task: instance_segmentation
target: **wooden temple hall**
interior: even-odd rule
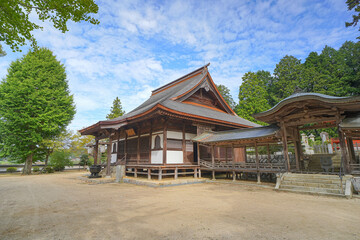
[[[125,165],[127,175],[137,177],[141,176],[151,179],[161,179],[165,177],[191,176],[198,177],[205,173],[213,177],[220,176],[231,176],[234,180],[240,178],[254,177],[258,180],[267,177],[271,178],[274,174],[284,172],[301,172],[305,171],[304,156],[299,131],[318,128],[336,127],[339,134],[341,150],[342,167],[334,170],[349,173],[360,170],[359,160],[352,144],[352,139],[360,139],[360,97],[335,97],[312,93],[297,93],[283,100],[269,110],[255,115],[256,119],[269,124],[268,126],[261,126],[237,116],[218,91],[209,73],[208,64],[192,72],[153,91],[149,99],[132,111],[122,116],[111,120],[101,121],[79,131],[83,135],[94,135],[96,140],[94,155],[95,164],[100,164],[98,157],[98,147],[100,139],[109,139],[107,151],[107,162],[104,170],[108,176],[112,174],[114,165]]]

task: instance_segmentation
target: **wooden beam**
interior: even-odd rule
[[[257,142],[254,143],[255,147],[255,154],[256,160],[257,176],[257,183],[260,183],[261,182],[260,175],[259,166],[259,162],[258,149]]]
[[[150,136],[149,141],[149,164],[151,164],[151,160],[152,144],[152,130],[153,122],[151,119],[150,123],[150,127],[149,138]]]
[[[112,146],[111,136],[109,136],[109,143],[107,145],[107,163],[106,176],[109,176],[109,178],[111,174],[110,173],[111,154],[111,150]]]
[[[347,156],[346,145],[344,135],[342,131],[338,128],[339,139],[340,143],[340,147],[342,158],[343,164],[345,169],[345,173],[349,173],[349,165]]]
[[[347,144],[349,152],[350,160],[350,164],[354,164],[356,162],[356,158],[353,142],[353,138],[349,137],[347,137]]]
[[[298,128],[301,130],[310,130],[314,129],[325,128],[336,127],[336,122],[325,122],[321,123],[315,124],[311,126],[305,126]]]
[[[163,130],[163,164],[167,164],[167,126],[168,121],[166,120],[165,119]]]
[[[186,143],[185,127],[185,123],[183,121],[182,132],[182,143],[183,159],[183,163],[187,162]]]
[[[138,134],[137,138],[138,136],[137,143],[137,164],[141,163],[140,162],[140,129],[141,131],[140,126],[140,124],[138,124]]]
[[[282,137],[283,139],[283,146],[284,156],[285,162],[287,166],[287,171],[290,172],[290,162],[288,152],[287,134],[286,127],[283,121],[281,123],[281,127],[283,135]]]
[[[125,165],[127,161],[127,135],[126,131],[124,131],[125,135],[124,148],[124,155]]]
[[[94,154],[93,158],[94,156],[94,165],[97,165],[98,163],[98,151],[99,141],[96,137],[95,141]]]

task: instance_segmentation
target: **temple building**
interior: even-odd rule
[[[208,70],[209,63],[202,67],[152,91],[150,98],[132,111],[120,117],[110,120],[101,121],[79,131],[83,135],[93,135],[96,139],[94,158],[98,165],[98,145],[100,139],[109,138],[112,146],[108,151],[109,161],[108,173],[110,173],[110,164],[125,164],[128,172],[132,173],[136,176],[140,174],[147,174],[150,179],[154,175],[160,178],[165,175],[192,174],[199,175],[199,153],[205,159],[211,160],[211,148],[205,146],[201,147],[191,139],[206,131],[224,131],[228,130],[250,128],[260,126],[254,123],[237,116],[218,91]],[[233,158],[239,162],[245,162],[245,153],[243,147],[232,151],[231,148],[216,148],[214,153],[218,158],[227,159]]]

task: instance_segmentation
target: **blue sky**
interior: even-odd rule
[[[229,87],[236,102],[242,76],[248,71],[267,70],[272,72],[279,60],[287,54],[304,60],[311,51],[320,52],[326,44],[337,49],[346,41],[355,41],[359,33],[356,28],[345,28],[345,21],[350,21],[352,13],[347,11],[345,0],[322,0],[236,1],[202,1],[198,0],[148,1],[125,0],[121,1],[95,1],[99,6],[99,12],[97,16],[101,23],[96,26],[86,23],[69,23],[69,32],[63,34],[51,27],[49,23],[41,23],[45,30],[35,32],[39,45],[50,48],[66,68],[70,89],[74,97],[77,108],[77,114],[69,127],[75,131],[104,119],[109,112],[113,101],[116,96],[120,97],[124,110],[129,112],[148,98],[152,90],[185,74],[209,62],[211,63],[209,70],[215,82]],[[14,53],[4,45],[8,55],[0,59],[0,78],[4,78],[9,64],[27,52],[28,47],[23,47],[23,53]]]

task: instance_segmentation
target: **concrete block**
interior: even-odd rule
[[[116,168],[116,182],[118,183],[123,182],[123,178],[125,177],[125,165],[117,165]]]
[[[353,189],[352,182],[351,180],[346,180],[345,189],[345,196],[348,198],[352,198],[353,193]]]

